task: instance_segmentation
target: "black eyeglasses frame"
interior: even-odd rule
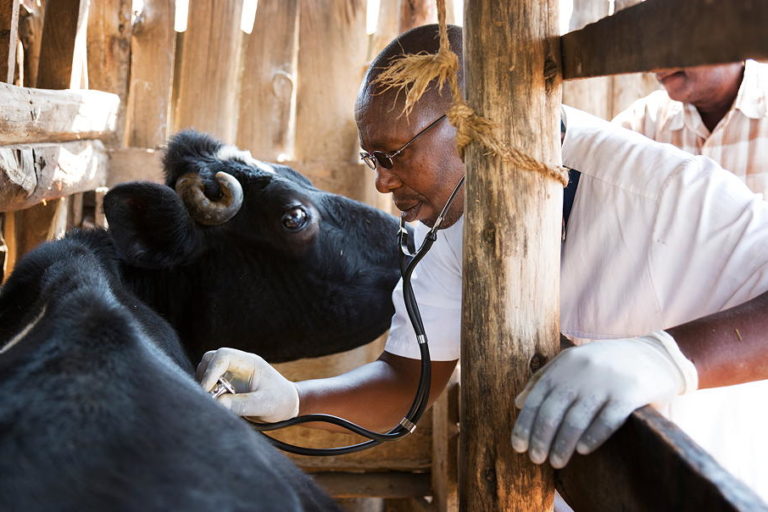
[[[403,151],[419,137],[441,121],[447,116],[444,114],[429,124],[396,151],[387,153],[387,152],[378,151],[368,152],[364,151],[359,154],[364,163],[371,169],[375,171],[378,164],[384,169],[391,169],[394,165],[393,158],[397,156]]]

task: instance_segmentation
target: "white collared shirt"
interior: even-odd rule
[[[768,65],[748,60],[745,64],[744,77],[733,106],[710,134],[695,106],[670,99],[665,90],[656,91],[637,101],[614,118],[614,122],[624,127],[638,132],[659,142],[670,143],[692,154],[708,156],[739,177],[756,193],[768,194]]]
[[[680,324],[741,303],[768,290],[768,205],[735,178],[708,158],[691,155],[669,145],[653,143],[646,138],[573,109],[567,109],[567,130],[562,149],[564,165],[582,172],[569,222],[561,260],[561,331],[570,337],[585,339],[631,337]],[[766,409],[754,402],[756,396],[768,396],[768,380],[755,383],[696,392],[674,400],[669,416],[725,465],[768,498],[768,440],[762,435],[768,423]],[[439,232],[438,240],[416,269],[412,282],[434,360],[456,360],[460,355],[462,219],[453,226]],[[385,350],[400,356],[418,358],[420,353],[402,301],[402,289],[400,283],[393,293],[396,311]],[[423,238],[428,228],[418,225],[417,241]]]

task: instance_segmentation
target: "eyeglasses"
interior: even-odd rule
[[[445,113],[420,131],[400,148],[394,152],[388,153],[379,151],[367,152],[361,152],[360,157],[371,170],[376,170],[377,164],[386,169],[390,169],[394,166],[393,158],[397,156],[419,137],[446,117]]]

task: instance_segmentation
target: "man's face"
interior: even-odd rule
[[[743,67],[742,63],[732,63],[728,64],[692,67],[682,68],[668,68],[656,70],[656,77],[666,90],[671,99],[692,104],[698,107],[706,107],[711,105],[733,100],[741,82]]]
[[[447,119],[443,119],[421,135],[392,160],[394,165],[389,170],[377,164],[375,171],[377,175],[375,183],[377,190],[382,193],[392,192],[395,205],[403,212],[407,222],[418,220],[431,227],[464,172],[464,165],[457,152],[455,142],[455,130]],[[401,107],[392,105],[391,97],[383,95],[365,98],[358,102],[356,117],[361,144],[364,151],[379,151],[390,153],[397,151],[417,134],[443,114],[442,110],[416,107],[408,117],[401,115]],[[441,226],[448,227],[457,221],[463,212],[463,189],[452,204]]]

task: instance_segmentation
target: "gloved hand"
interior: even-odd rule
[[[196,371],[196,376],[205,390],[210,392],[222,376],[233,385],[236,394],[224,394],[218,398],[219,403],[239,416],[249,416],[264,422],[277,422],[297,417],[299,409],[299,397],[296,385],[284,377],[263,359],[257,355],[230,348],[222,348],[205,353]]]
[[[596,341],[564,350],[549,362],[533,377],[515,401],[517,407],[522,408],[512,433],[512,445],[516,451],[522,453],[528,450],[532,462],[539,464],[548,459],[554,468],[565,467],[575,449],[582,454],[588,454],[597,448],[620,427],[634,410],[650,403],[667,401],[676,395],[694,391],[698,385],[698,377],[695,367],[681,352],[672,336],[664,331],[657,331],[643,337]]]

